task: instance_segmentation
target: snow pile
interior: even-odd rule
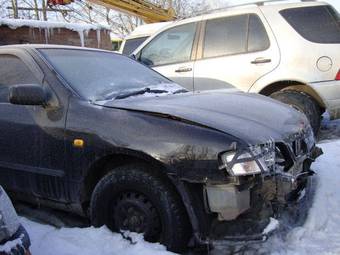
[[[336,139],[340,137],[340,121],[339,119],[331,121],[328,113],[323,114],[323,118],[321,128],[319,135],[319,140],[323,140],[323,142],[328,141],[329,143],[329,140]]]
[[[14,239],[16,240],[6,242],[4,245],[0,245],[0,253],[7,253],[11,252],[11,250],[17,247],[22,247],[22,242],[21,238],[17,238],[19,239]]]
[[[317,172],[318,178],[318,184],[313,205],[309,212],[309,215],[303,227],[296,228],[291,231],[284,240],[277,237],[270,240],[261,247],[273,254],[294,254],[298,255],[323,254],[340,254],[340,190],[339,186],[340,182],[340,140],[320,145],[325,153],[316,161],[312,167]]]
[[[60,22],[42,21],[36,20],[14,19],[1,19],[0,17],[0,25],[5,25],[11,28],[12,29],[14,29],[25,26],[37,28],[45,28],[49,29],[58,28],[65,28],[74,31],[79,32],[77,33],[92,30],[102,30],[100,29],[110,30],[110,27],[102,25],[97,25],[81,23],[74,23]]]
[[[28,232],[29,232],[32,244],[30,249],[32,254],[37,255],[73,255],[77,254],[82,255],[146,255],[170,255],[171,253],[166,251],[165,247],[159,244],[152,244],[144,241],[141,235],[135,234],[129,234],[135,244],[131,244],[128,240],[126,240],[119,234],[112,234],[112,232],[105,227],[103,227],[96,229],[92,227],[86,228],[64,228],[58,229],[54,227],[37,223],[24,218],[22,218],[22,222]]]
[[[313,168],[317,173],[318,183],[313,205],[304,226],[293,229],[286,237],[273,236],[266,243],[259,245],[251,245],[245,248],[245,254],[294,254],[298,255],[327,254],[340,254],[340,190],[339,186],[340,180],[340,140],[327,143],[320,144],[325,154],[314,163]],[[165,247],[158,244],[152,244],[145,242],[141,236],[136,234],[132,234],[133,244],[126,240],[119,234],[113,234],[105,227],[97,229],[92,227],[88,228],[64,228],[58,229],[48,225],[44,225],[22,218],[22,222],[30,234],[32,241],[32,254],[37,255],[72,255],[76,254],[89,255],[94,255],[98,254],[105,255],[145,255],[168,255],[173,254],[166,251]],[[211,254],[227,254],[225,249],[212,251]],[[268,228],[277,228],[277,222],[272,221]]]
[[[279,227],[279,221],[277,219],[271,218],[270,217],[270,221],[269,223],[263,231],[263,232],[261,233],[266,234],[270,233],[275,230]]]

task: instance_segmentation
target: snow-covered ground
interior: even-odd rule
[[[340,140],[319,144],[325,153],[316,161],[312,167],[317,173],[318,180],[314,200],[307,219],[303,226],[295,228],[287,234],[284,238],[275,236],[261,246],[250,247],[245,254],[252,254],[255,247],[256,254],[292,254],[296,255],[333,254],[340,254],[340,190],[339,186],[340,182]]]
[[[317,254],[340,254],[340,190],[339,186],[340,182],[340,140],[337,140],[320,144],[325,154],[314,163],[313,168],[317,173],[318,181],[313,205],[310,210],[308,218],[303,226],[294,229],[284,238],[275,236],[265,243],[261,245],[251,246],[244,252],[248,254],[270,253],[275,254],[304,254],[308,255]],[[89,255],[108,255],[149,254],[155,255],[172,254],[165,251],[164,247],[158,244],[151,244],[142,240],[141,236],[137,235],[133,235],[134,245],[122,238],[121,234],[112,234],[107,228],[103,227],[98,229],[92,228],[69,228],[65,227],[58,229],[52,226],[34,222],[22,217],[22,222],[30,234],[32,241],[32,254],[37,255],[72,255],[76,254]],[[213,254],[221,254],[222,250],[213,252]]]
[[[133,240],[134,244],[122,238],[121,234],[114,234],[105,227],[103,227],[96,229],[92,227],[86,228],[64,228],[58,229],[54,227],[37,223],[22,217],[22,222],[26,229],[29,233],[32,241],[31,251],[32,255],[113,255],[163,255],[172,254],[166,251],[165,247],[158,244],[153,244],[145,242],[140,235],[134,234],[130,234]]]
[[[309,211],[308,217],[303,226],[294,228],[287,235],[281,236],[274,236],[265,243],[260,245],[251,245],[241,251],[245,254],[297,254],[301,255],[326,254],[340,254],[340,141],[340,121],[330,121],[326,115],[322,125],[321,137],[323,141],[318,145],[323,148],[324,154],[312,166],[313,170],[317,173],[317,186],[313,204]],[[172,253],[166,251],[164,247],[158,244],[151,244],[144,241],[141,236],[133,234],[132,237],[134,244],[127,240],[123,239],[120,234],[112,234],[108,229],[104,227],[97,229],[90,227],[79,228],[77,227],[65,227],[62,221],[56,215],[48,218],[55,225],[61,225],[61,228],[57,228],[50,225],[38,223],[23,217],[21,219],[23,224],[30,234],[32,241],[32,245],[31,250],[33,255],[72,255],[76,254],[89,255],[119,255],[163,255]],[[31,215],[35,218],[44,218],[44,212],[37,211],[33,212],[23,210],[23,215]],[[212,251],[212,254],[229,254],[230,250],[225,249]],[[65,224],[70,226],[73,224]]]
[[[322,143],[327,142],[331,141],[329,140],[340,139],[340,119],[331,121],[329,120],[329,116],[326,112],[323,116],[323,119],[320,132],[319,135],[319,140],[323,142]]]

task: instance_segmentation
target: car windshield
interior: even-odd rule
[[[133,96],[148,94],[157,95],[184,92],[183,88],[154,71],[135,61],[127,57],[117,54],[108,52],[91,50],[69,49],[54,49],[38,49],[53,67],[79,95],[91,101],[114,99],[121,99]]]

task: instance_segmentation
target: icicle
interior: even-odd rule
[[[97,34],[97,38],[98,48],[100,48],[101,40],[101,29],[98,29],[96,30]]]
[[[29,32],[30,34],[34,41],[35,39],[35,28],[29,27]]]
[[[82,30],[83,31],[78,31],[78,33],[80,37],[81,47],[84,47],[85,46],[84,41],[84,31]]]
[[[49,39],[48,41],[49,35],[49,29],[47,28],[44,29],[45,33],[45,43],[48,44],[48,43]]]

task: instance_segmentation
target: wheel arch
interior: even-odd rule
[[[300,81],[290,80],[282,80],[284,81],[280,81],[274,82],[266,86],[259,91],[259,94],[263,95],[268,96],[278,91],[291,90],[302,92],[307,94],[314,99],[322,110],[323,112],[326,108],[326,106],[322,99],[316,91],[310,86],[306,83]]]
[[[155,168],[162,170],[157,172],[161,178],[169,183],[179,195],[186,212],[188,215],[191,228],[192,226],[194,242],[201,243],[200,233],[201,226],[200,228],[197,212],[195,212],[193,208],[198,206],[197,203],[190,193],[186,185],[177,176],[175,171],[156,159],[142,153],[117,153],[109,154],[99,159],[91,165],[84,178],[81,193],[81,205],[85,214],[88,214],[89,207],[92,194],[96,185],[100,180],[102,178],[114,168],[125,164],[129,164],[138,162],[152,166],[153,170]]]
[[[106,155],[101,157],[91,164],[91,165],[87,170],[84,175],[80,196],[80,201],[83,209],[85,213],[88,208],[92,193],[96,185],[99,181],[103,177],[114,168],[124,165],[140,162],[151,166],[154,168],[160,169],[159,174],[165,178],[170,171],[163,163],[157,160],[150,156],[140,152],[130,151],[118,152],[110,153]]]

